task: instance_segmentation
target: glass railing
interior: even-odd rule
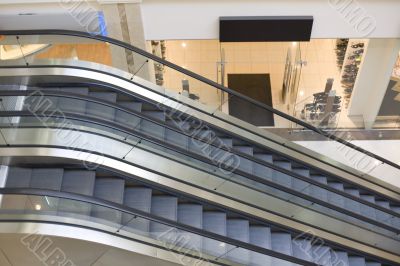
[[[336,218],[393,238],[398,238],[400,215],[389,208],[385,208],[353,196],[344,192],[311,180],[311,179],[269,163],[251,158],[237,152],[207,143],[207,139],[191,138],[179,129],[148,117],[143,114],[115,104],[104,102],[86,96],[52,91],[44,91],[29,90],[25,91],[6,92],[28,96],[1,96],[3,106],[0,119],[1,123],[0,133],[4,145],[47,145],[50,138],[52,146],[65,146],[70,149],[85,148],[127,161],[139,160],[130,152],[134,149],[146,151],[177,161],[200,170],[200,174],[195,177],[196,182],[210,189],[221,192],[228,193],[232,182],[272,196]],[[239,169],[231,169],[227,164],[220,164],[218,159],[210,160],[201,148],[195,149],[206,145],[210,151],[225,157],[235,157],[240,163]],[[168,130],[173,133],[174,141],[166,141],[160,131]],[[210,175],[215,177],[215,181],[210,180]],[[80,141],[71,143],[75,138]],[[18,102],[21,109],[15,107]],[[102,144],[96,146],[93,142]],[[34,132],[28,129],[35,128]],[[31,113],[33,107],[36,111]],[[94,137],[96,141],[90,142]],[[49,136],[49,131],[54,133]]]
[[[187,225],[122,205],[86,196],[61,192],[24,188],[19,189],[0,189],[1,194],[0,207],[0,220],[6,221],[10,220],[22,222],[39,221],[83,227],[110,233],[114,235],[149,244],[155,247],[174,252],[178,259],[184,259],[190,265],[201,265],[210,265],[214,263],[218,265],[230,265],[234,263],[241,265],[303,265],[316,266],[317,264],[293,257],[244,242]]]
[[[115,67],[128,73],[114,72],[122,78],[136,82],[136,77],[140,77],[155,84],[154,65],[162,65],[164,70],[177,76],[176,80],[181,80],[195,90],[197,95],[186,94],[182,89],[182,82],[172,83],[165,83],[157,89],[157,93],[161,93],[178,100],[186,97],[207,105],[207,111],[217,117],[221,115],[220,110],[243,121],[262,128],[266,131],[280,136],[272,139],[281,144],[297,143],[313,150],[314,154],[308,153],[306,154],[331,165],[360,176],[371,175],[378,177],[393,175],[393,179],[400,175],[400,167],[397,162],[393,162],[366,149],[361,148],[344,137],[340,132],[330,131],[323,128],[316,127],[259,102],[236,91],[232,90],[176,65],[130,45],[107,37],[91,35],[87,33],[57,30],[41,30],[39,31],[2,31],[0,34],[6,35],[0,43],[0,45],[14,45],[21,48],[20,59],[0,61],[3,66],[25,66],[36,67],[42,66],[80,65],[83,61]],[[35,53],[26,56],[22,48],[35,44],[51,45]],[[239,126],[248,131],[256,132],[245,123],[228,122]],[[133,55],[134,65],[130,65],[125,61],[127,54]],[[245,106],[248,111],[246,114],[237,111],[237,106]],[[101,71],[112,72],[109,68],[103,68],[98,65],[92,65]],[[349,169],[337,163],[338,161],[350,167]],[[286,145],[286,146],[297,150],[296,146]],[[311,134],[315,141],[308,141]],[[316,149],[313,144],[318,145]]]

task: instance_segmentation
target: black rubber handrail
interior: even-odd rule
[[[59,35],[79,37],[92,39],[110,43],[127,49],[166,66],[202,82],[241,99],[273,113],[301,126],[317,133],[325,137],[336,141],[355,150],[365,154],[384,163],[400,170],[400,165],[393,162],[349,142],[332,134],[289,115],[274,108],[228,88],[202,76],[179,66],[132,45],[112,38],[100,35],[96,35],[85,32],[77,31],[54,29],[46,29],[42,30],[0,30],[0,35]]]
[[[130,215],[139,217],[150,221],[155,222],[184,231],[231,245],[261,254],[302,265],[307,266],[318,266],[318,264],[301,259],[272,250],[234,239],[195,227],[164,218],[156,215],[120,204],[101,199],[74,193],[43,189],[29,188],[0,188],[0,194],[7,195],[22,195],[45,196],[65,199],[92,204],[119,211]]]
[[[92,117],[87,117],[83,115],[69,113],[65,113],[62,115],[57,115],[50,111],[35,115],[28,111],[0,111],[0,117],[9,116],[32,116],[60,118],[67,118],[100,125],[123,132],[126,134],[134,136],[141,140],[145,140],[154,144],[159,145],[164,148],[170,149],[183,155],[191,157],[208,164],[213,164],[212,160],[203,157],[197,154],[174,146],[168,143],[158,140],[158,139],[122,126],[118,124],[104,120]],[[307,195],[279,184],[243,171],[237,169],[233,172],[238,175],[262,184],[285,192],[294,196],[300,197],[325,207],[347,215],[365,222],[385,229],[396,233],[396,234],[400,233],[400,229],[398,229],[365,216],[361,215],[319,199]],[[336,191],[328,186],[328,190],[360,203],[365,204],[361,199],[345,193],[341,191]],[[296,173],[294,173],[286,169],[281,168],[276,170],[288,175],[308,182],[308,179]],[[369,203],[368,206],[382,211],[393,216],[390,218],[393,218],[400,215],[389,209],[384,209],[383,207]],[[221,165],[222,168],[229,168],[224,165]],[[232,182],[237,183],[234,180],[226,179]],[[204,171],[204,168],[199,170]],[[265,193],[265,190],[260,192]],[[244,184],[238,183],[240,185]]]

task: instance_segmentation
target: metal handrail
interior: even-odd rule
[[[112,38],[100,35],[95,35],[85,32],[68,30],[50,29],[46,29],[42,30],[0,30],[0,35],[59,35],[79,37],[97,40],[110,43],[127,49],[166,66],[202,82],[253,104],[263,109],[271,112],[301,126],[317,133],[325,137],[336,141],[357,151],[365,154],[384,163],[400,170],[400,165],[395,163],[376,154],[366,150],[343,139],[321,129],[316,127],[278,110],[240,93],[230,89],[200,75],[179,66],[132,45]]]

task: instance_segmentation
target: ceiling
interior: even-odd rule
[[[65,253],[67,258],[73,262],[77,266],[108,266],[112,265],[125,266],[152,266],[156,265],[163,266],[176,266],[177,264],[148,256],[143,255],[104,245],[91,242],[61,237],[47,236],[42,236],[48,239],[51,244],[48,249],[50,254],[54,249],[58,248]],[[0,265],[5,266],[40,266],[51,265],[40,259],[24,245],[22,239],[26,235],[13,233],[11,234],[0,234]]]
[[[89,3],[85,2],[75,6],[72,4],[64,5],[60,2],[54,3],[47,3],[35,4],[31,3],[23,4],[13,4],[5,5],[0,1],[0,30],[35,29],[64,29],[86,31],[88,26],[95,29],[99,22],[98,19],[99,13],[98,4],[94,2]]]
[[[309,0],[194,0],[187,1],[176,0],[144,0],[142,4],[142,15],[144,23],[146,40],[175,39],[217,39],[219,35],[219,17],[225,16],[314,16],[314,22],[312,32],[312,38],[387,38],[400,38],[400,17],[397,12],[400,8],[400,1],[387,0],[375,1],[368,0],[362,1],[331,1]]]

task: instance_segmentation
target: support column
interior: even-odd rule
[[[103,11],[108,33],[108,37],[115,38],[113,39],[123,40],[120,19],[117,4],[105,4],[101,6]],[[122,70],[128,72],[128,67],[125,53],[125,49],[114,45],[110,45],[110,49],[112,61],[112,66]]]
[[[6,184],[8,171],[8,166],[4,165],[0,165],[0,188],[4,188]],[[3,195],[0,195],[0,206],[2,205]]]
[[[126,19],[127,25],[127,29],[129,32],[130,39],[130,43],[135,46],[144,50],[151,52],[151,47],[147,47],[147,43],[145,39],[143,22],[140,4],[125,4]],[[138,76],[151,81],[155,83],[155,78],[154,65],[153,61],[146,62],[148,59],[140,55],[133,53],[134,68]]]
[[[110,37],[129,43],[144,50],[150,51],[144,36],[144,30],[140,2],[136,1],[131,1],[131,3],[122,3],[104,4],[102,7],[105,17],[108,32]],[[111,48],[113,66],[124,70],[150,81],[155,82],[154,69],[154,65],[152,61],[146,62],[147,58],[130,51],[115,46]]]
[[[364,53],[364,56],[352,94],[352,96],[348,111],[348,116],[362,116],[364,120],[365,128],[368,129],[372,128],[377,116],[383,100],[400,48],[400,39],[370,39]]]

